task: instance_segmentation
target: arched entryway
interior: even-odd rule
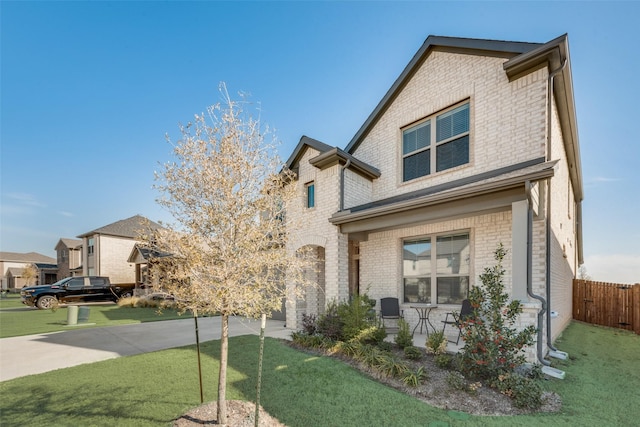
[[[305,288],[304,297],[297,301],[297,321],[298,325],[302,325],[302,318],[303,314],[319,316],[324,314],[326,305],[325,282],[325,248],[321,246],[309,245],[304,249],[309,249],[314,256],[315,260],[314,265],[306,270],[306,279],[310,282],[316,285]]]

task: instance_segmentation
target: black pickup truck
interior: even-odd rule
[[[116,301],[123,297],[133,296],[134,284],[125,284],[111,285],[108,277],[88,276],[90,277],[71,277],[63,279],[53,284],[26,287],[21,290],[22,303],[31,306],[35,306],[40,309],[48,309],[59,303],[89,302],[96,301]]]

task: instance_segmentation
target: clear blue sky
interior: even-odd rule
[[[640,282],[640,143],[637,130],[640,93],[640,3],[632,2],[202,2],[1,2],[1,50],[0,251],[54,253],[54,247],[60,237],[72,237],[139,213],[154,220],[167,219],[167,214],[155,203],[154,170],[171,156],[164,135],[178,136],[178,122],[186,122],[219,99],[218,83],[225,80],[231,92],[245,91],[262,106],[262,119],[278,130],[281,157],[287,158],[303,134],[343,149],[429,34],[544,43],[567,32],[569,36],[585,190],[584,213],[584,245],[587,271],[595,280]]]

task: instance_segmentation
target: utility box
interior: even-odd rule
[[[89,319],[90,312],[90,308],[85,306],[80,306],[79,309],[77,319],[79,323],[87,323]]]

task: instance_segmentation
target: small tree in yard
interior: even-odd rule
[[[508,296],[504,291],[503,277],[505,272],[502,266],[502,261],[507,252],[501,243],[495,252],[496,265],[486,269],[480,276],[483,286],[472,288],[469,293],[469,299],[474,310],[473,315],[463,322],[463,336],[465,341],[462,356],[464,370],[474,376],[494,381],[500,376],[513,372],[516,367],[525,363],[524,346],[533,344],[533,337],[536,332],[535,326],[529,326],[519,331],[515,327],[515,323],[522,310],[522,304],[516,300],[508,302]]]
[[[268,128],[262,129],[261,122],[242,109],[248,103],[232,101],[223,83],[220,88],[223,102],[209,108],[206,114],[196,115],[193,122],[181,127],[181,139],[174,144],[175,160],[164,164],[162,172],[156,173],[157,187],[163,196],[157,201],[171,213],[175,221],[146,240],[159,252],[172,254],[164,259],[161,282],[168,292],[174,294],[181,308],[203,314],[219,314],[222,320],[217,422],[221,425],[227,423],[226,384],[229,316],[238,315],[254,318],[280,309],[282,300],[288,294],[283,282],[286,274],[289,283],[297,283],[301,289],[308,284],[304,272],[311,265],[309,257],[304,253],[292,251],[287,245],[291,238],[287,226],[293,219],[285,217],[285,208],[295,200],[295,185],[287,185],[294,177],[278,159],[273,142],[267,143],[265,138],[272,135]],[[289,297],[296,298],[300,294],[294,289]]]
[[[34,284],[38,276],[38,272],[34,264],[30,264],[24,268],[22,272],[21,277],[25,280],[25,284],[28,286]]]

